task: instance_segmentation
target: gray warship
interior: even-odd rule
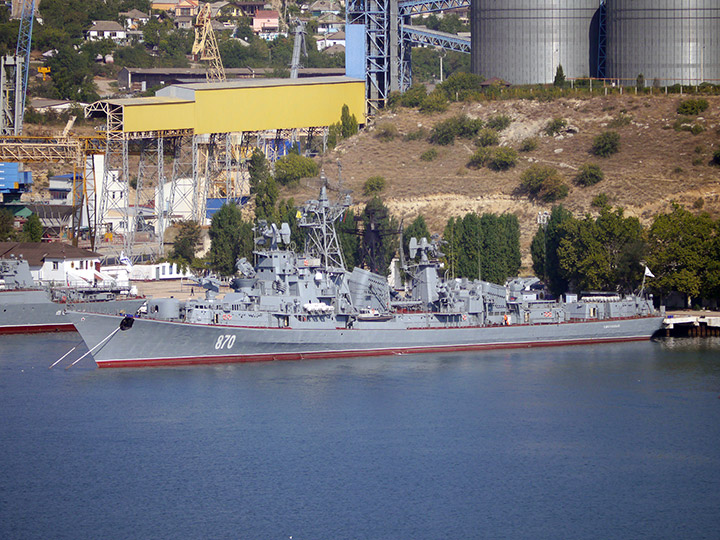
[[[112,314],[121,314],[134,313],[144,304],[145,298],[123,296],[118,288],[106,287],[90,287],[86,288],[68,287],[42,287],[34,282],[28,262],[21,258],[12,257],[0,259],[0,334],[19,334],[64,331],[75,331],[75,327],[63,313],[69,307],[77,311],[91,311]]]
[[[663,315],[654,309],[651,297],[595,293],[584,297],[569,295],[561,301],[541,300],[524,293],[517,281],[505,286],[479,280],[441,279],[438,242],[411,239],[411,256],[418,261],[404,266],[408,279],[407,291],[393,291],[385,277],[357,267],[350,272],[346,269],[335,226],[351,202],[348,195],[342,203],[330,203],[325,186],[316,200],[306,202],[298,222],[307,237],[302,255],[289,248],[290,227],[260,222],[255,229],[255,265],[243,259],[236,264],[240,276],[232,281],[233,291],[220,298],[216,281],[205,279],[206,298],[183,301],[171,298],[149,299],[142,314],[125,317],[68,310],[67,315],[74,323],[99,367],[130,367],[310,359],[547,346],[647,340],[662,327]]]

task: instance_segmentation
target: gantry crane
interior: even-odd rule
[[[35,5],[35,0],[21,0],[22,5],[16,52],[14,56],[8,55],[3,57],[1,62],[0,85],[1,100],[0,109],[0,135],[22,135],[22,130],[26,98],[29,69],[31,44]]]
[[[204,3],[200,9],[195,22],[195,39],[192,49],[192,55],[199,55],[199,59],[207,62],[206,78],[208,82],[224,82],[226,78],[219,51],[216,38],[211,23],[211,7],[209,3]]]

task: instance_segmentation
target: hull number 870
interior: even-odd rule
[[[236,339],[235,335],[220,335],[217,340],[215,344],[215,350],[227,349],[231,349],[234,344]]]

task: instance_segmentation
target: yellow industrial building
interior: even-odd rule
[[[214,83],[197,83],[172,85],[158,91],[155,97],[100,100],[89,107],[93,111],[104,111],[108,116],[110,131],[120,131],[127,134],[136,133],[168,132],[190,130],[196,135],[216,133],[235,133],[309,128],[327,126],[339,121],[342,105],[348,105],[350,113],[355,115],[361,125],[365,123],[365,84],[363,80],[340,76],[293,79],[244,79]]]

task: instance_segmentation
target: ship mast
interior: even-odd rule
[[[297,225],[306,229],[305,244],[305,256],[319,258],[322,264],[328,271],[341,273],[346,271],[344,260],[338,236],[335,227],[335,223],[342,218],[351,201],[349,195],[345,197],[343,202],[334,204],[329,201],[327,193],[327,179],[324,179],[324,183],[321,189],[319,199],[308,201],[302,209],[302,216]]]

